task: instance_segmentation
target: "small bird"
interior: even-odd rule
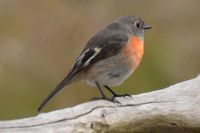
[[[99,90],[101,94],[102,98],[94,98],[97,99],[103,99],[111,101],[116,102],[115,97],[126,96],[130,96],[126,94],[121,95],[114,92],[109,86],[117,86],[123,83],[136,69],[140,63],[144,52],[144,30],[152,28],[146,24],[145,24],[143,20],[136,16],[122,16],[115,20],[109,25],[102,30],[95,34],[87,43],[85,47],[76,59],[74,64],[69,72],[65,78],[58,84],[56,88],[52,90],[50,94],[44,100],[40,106],[39,105],[38,111],[42,111],[41,110],[55,94],[64,88],[64,86],[68,85],[73,82],[83,80],[87,83],[92,86],[96,86]],[[112,93],[113,97],[111,98],[106,97],[102,89],[103,87]]]

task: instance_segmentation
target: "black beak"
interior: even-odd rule
[[[152,27],[146,24],[144,24],[143,27],[144,30],[151,29]]]

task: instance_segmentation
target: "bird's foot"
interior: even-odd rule
[[[101,97],[96,97],[89,100],[92,100],[90,101],[99,100],[105,100],[116,103],[120,103],[120,102],[116,100],[116,99],[112,97],[113,98]]]
[[[114,94],[112,98],[113,99],[117,98],[118,97],[131,97],[132,99],[132,96],[128,94]]]

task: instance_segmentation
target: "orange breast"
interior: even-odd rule
[[[142,58],[144,51],[144,44],[143,40],[135,36],[131,36],[128,42],[128,43],[123,50],[124,51],[122,51],[128,60],[128,62],[133,69],[136,69],[140,62]]]

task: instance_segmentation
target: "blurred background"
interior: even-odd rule
[[[154,28],[145,32],[145,52],[143,60],[140,66],[134,74],[122,85],[114,88],[116,92],[121,93],[138,94],[164,88],[173,84],[196,77],[200,72],[200,7],[199,9],[200,1],[196,0],[152,0],[150,1],[142,0],[75,0],[0,0],[0,120],[23,118],[37,115],[37,107],[53,88],[64,78],[71,67],[75,59],[90,37],[110,23],[119,16],[130,15],[137,15],[144,19],[146,22]],[[90,87],[83,83],[80,82],[67,86],[64,90],[53,98],[43,111],[45,112],[72,106],[88,101],[90,98],[100,96],[98,89]]]

